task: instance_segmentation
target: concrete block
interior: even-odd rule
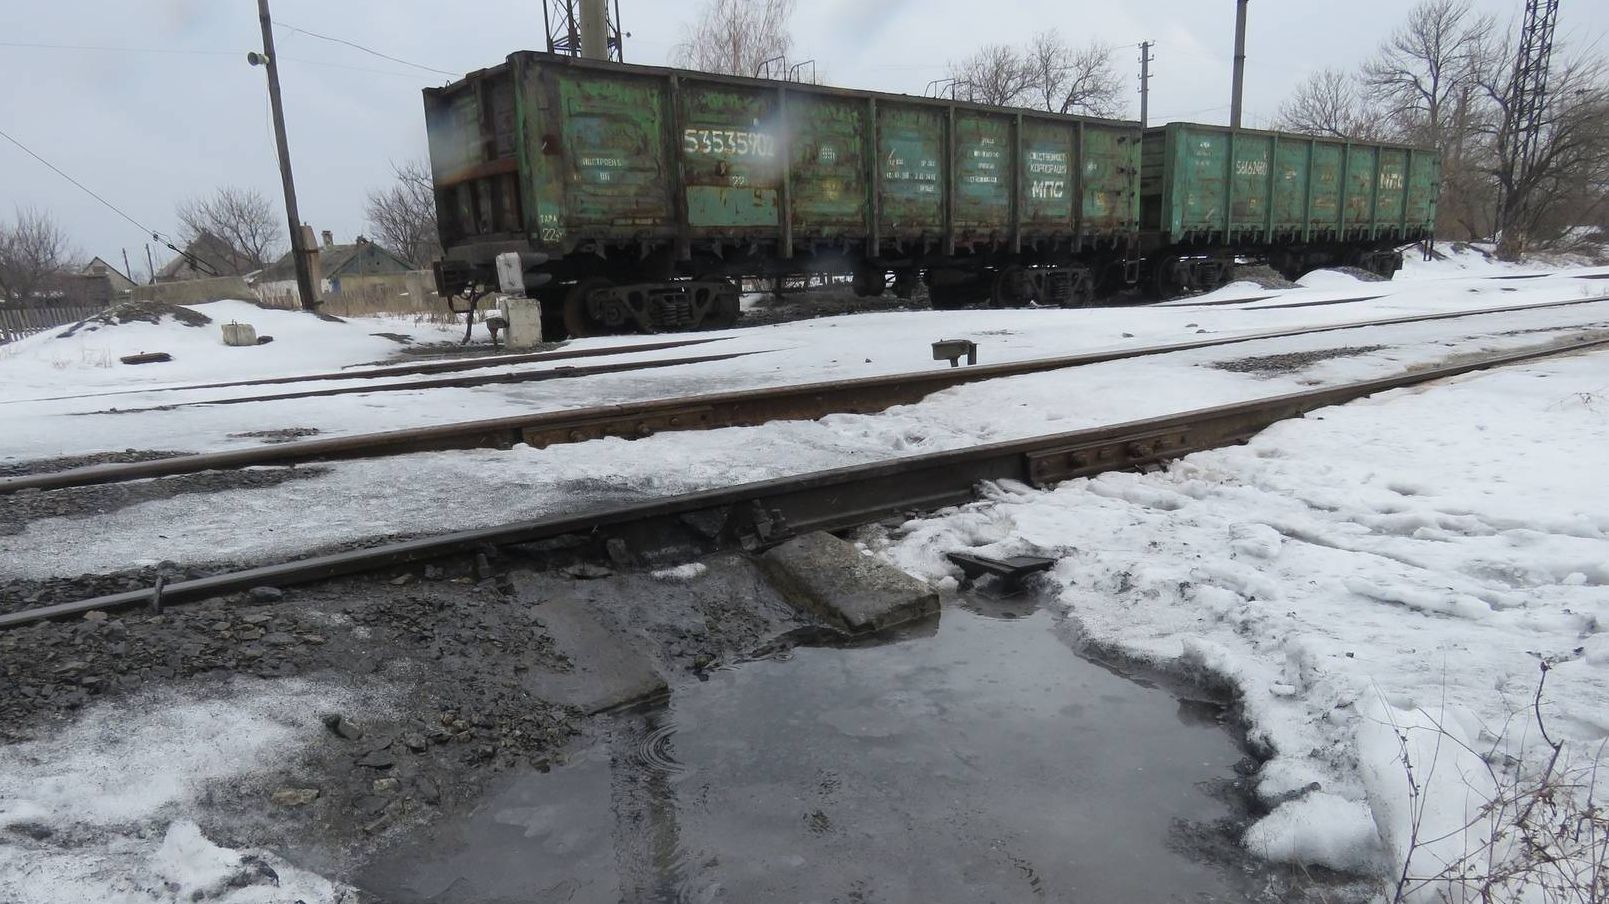
[[[667,684],[648,659],[598,620],[583,602],[574,598],[560,597],[546,600],[535,610],[544,629],[553,637],[556,648],[567,654],[574,668],[563,672],[534,670],[525,676],[524,685],[535,695],[552,702],[576,707],[589,714],[658,696],[667,692]]]
[[[506,345],[511,349],[533,348],[543,341],[540,303],[537,299],[508,297],[502,300],[501,305],[508,321]]]
[[[222,324],[222,335],[225,345],[237,347],[254,346],[258,344],[255,328],[250,324],[233,322]]]
[[[939,610],[938,594],[927,584],[874,557],[863,555],[854,545],[821,531],[789,540],[761,556],[762,566],[777,590],[793,604],[815,614],[840,627],[856,633],[875,631],[932,614]]]

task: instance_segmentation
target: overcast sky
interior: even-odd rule
[[[173,233],[175,203],[225,183],[258,188],[279,203],[280,196],[263,72],[246,65],[244,54],[261,46],[255,0],[2,0],[0,21],[0,127],[148,227]],[[1156,41],[1151,120],[1227,121],[1234,0],[801,0],[793,21],[796,59],[814,58],[826,83],[915,94],[944,73],[946,62],[987,42],[1022,42],[1035,31],[1053,26],[1077,43],[1096,38],[1111,43],[1137,90],[1137,42]],[[425,153],[419,88],[451,79],[280,28],[278,43],[290,141],[303,220],[346,241],[363,231],[364,195],[388,180],[390,162]],[[420,65],[458,74],[497,63],[512,50],[544,48],[540,0],[273,0],[276,21],[351,41]],[[1315,68],[1354,65],[1371,52],[1411,5],[1405,0],[1253,0],[1250,9],[1246,103],[1247,125],[1266,126],[1289,87]],[[54,213],[82,251],[120,264],[122,250],[141,261],[148,236],[0,138],[0,217],[9,217],[14,205],[33,205]],[[621,0],[627,62],[666,64],[699,0]],[[1599,41],[1609,30],[1609,2],[1570,0],[1561,10],[1560,35],[1578,42]],[[1476,0],[1477,6],[1508,22],[1521,12],[1524,0]],[[97,49],[46,49],[17,44],[65,44]],[[1127,115],[1138,115],[1137,93]]]

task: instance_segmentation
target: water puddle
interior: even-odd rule
[[[941,618],[864,643],[792,649],[710,674],[706,682],[676,688],[668,704],[609,717],[596,740],[562,768],[507,777],[467,817],[443,823],[368,867],[358,884],[388,901],[477,902],[941,902],[1245,900],[1246,873],[1201,855],[1199,840],[1214,823],[1236,816],[1231,767],[1243,756],[1211,703],[1188,699],[1074,654],[1047,612],[985,605],[947,608]]]

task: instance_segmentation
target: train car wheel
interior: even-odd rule
[[[580,281],[570,289],[565,298],[563,314],[564,325],[570,338],[575,339],[598,335],[606,332],[604,326],[593,320],[588,313],[586,301],[591,292],[613,285],[611,281],[602,277],[591,277]]]
[[[1072,299],[1069,307],[1087,308],[1095,305],[1097,293],[1095,281],[1091,275],[1084,273],[1075,278],[1072,293]]]
[[[730,290],[723,290],[714,298],[708,311],[703,319],[697,326],[701,328],[716,329],[723,329],[735,326],[741,315],[741,294],[737,285],[722,276],[697,277],[695,281],[719,282],[728,286]]]
[[[886,271],[868,266],[857,266],[852,273],[851,288],[856,297],[878,297],[884,294],[887,288],[887,278]]]
[[[1031,278],[1021,266],[1011,265],[998,271],[993,282],[990,301],[992,307],[1000,308],[1025,306],[1035,298]]]

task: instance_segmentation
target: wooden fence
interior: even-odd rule
[[[93,305],[54,305],[16,307],[0,305],[0,345],[60,326],[77,322],[102,312],[105,307]]]

